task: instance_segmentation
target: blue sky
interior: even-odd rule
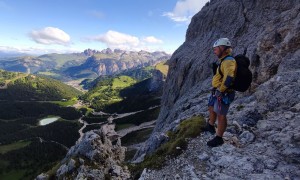
[[[131,50],[164,51],[171,53],[177,49],[184,41],[187,28],[192,16],[200,10],[208,0],[121,0],[0,0],[0,51],[5,52],[19,52],[33,54],[82,52],[86,48],[101,50],[105,48]]]

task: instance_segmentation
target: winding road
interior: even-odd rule
[[[145,110],[142,110],[134,112],[119,114],[115,114],[117,113],[111,114],[103,112],[93,112],[93,115],[110,115],[107,120],[107,122],[93,123],[88,123],[81,118],[85,117],[83,116],[78,120],[83,126],[79,129],[78,133],[80,134],[80,138],[77,140],[76,144],[77,144],[81,141],[84,134],[83,132],[84,128],[88,125],[96,125],[94,124],[102,125],[108,123],[112,123],[113,121],[113,120],[126,117],[137,113],[145,111]],[[138,126],[131,127],[124,129],[121,130],[116,133],[118,133],[120,137],[122,137],[134,131],[140,130],[142,129],[154,127],[156,120],[154,120],[152,121],[143,123]],[[147,109],[146,110],[150,110],[155,108],[159,106],[155,106]]]

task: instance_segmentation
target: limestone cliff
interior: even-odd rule
[[[198,140],[191,143],[189,147],[196,150],[185,155],[193,158],[186,158],[182,157],[166,166],[165,170],[152,172],[144,172],[144,178],[161,178],[167,175],[173,176],[177,173],[178,177],[188,178],[224,178],[230,179],[239,178],[260,179],[277,178],[281,179],[288,178],[300,178],[300,133],[300,49],[300,0],[276,0],[272,1],[242,0],[211,0],[202,10],[193,17],[186,34],[186,40],[174,53],[169,61],[169,70],[163,93],[161,111],[155,129],[151,136],[137,153],[134,159],[136,162],[141,161],[146,154],[152,152],[162,143],[166,140],[166,132],[175,128],[183,120],[194,115],[202,115],[207,117],[207,98],[211,84],[212,70],[211,63],[217,60],[212,51],[212,45],[215,40],[222,37],[228,37],[233,44],[234,54],[241,54],[246,50],[251,62],[251,70],[253,74],[253,82],[250,90],[245,93],[238,93],[236,98],[232,105],[228,116],[229,126],[225,134],[227,139],[226,143],[221,147],[210,149],[206,147],[206,142],[210,137],[203,133]],[[204,169],[196,168],[193,157],[198,158]]]

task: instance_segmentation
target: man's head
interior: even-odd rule
[[[213,45],[213,50],[216,55],[220,58],[226,54],[227,53],[229,53],[225,50],[231,49],[231,43],[228,38],[221,38],[217,40]]]

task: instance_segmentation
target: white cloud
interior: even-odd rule
[[[193,15],[200,11],[201,9],[209,0],[181,0],[177,1],[176,5],[173,10],[172,12],[167,12],[163,13],[163,16],[167,16],[168,17],[172,20],[176,22],[182,22],[189,23]]]
[[[110,30],[104,34],[99,35],[97,36],[85,38],[83,41],[85,42],[92,41],[96,41],[104,43],[108,48],[115,49],[119,49],[137,51],[141,50],[154,51],[161,47],[156,46],[159,44],[163,44],[163,41],[153,36],[148,36],[143,38],[139,38],[135,36],[118,32],[116,31]]]
[[[171,12],[164,13],[164,16],[166,16],[173,20],[173,21],[178,22],[189,22],[189,21],[191,18],[191,16],[187,17],[188,16],[179,16],[175,14],[172,12]]]
[[[128,44],[132,46],[137,46],[139,43],[139,39],[137,37],[130,35],[122,33],[115,31],[109,30],[106,34],[102,35],[101,34],[98,38],[99,41],[109,44],[114,45]]]
[[[50,45],[54,44],[63,45],[69,45],[70,41],[70,36],[62,30],[54,27],[46,27],[43,29],[39,30],[35,30],[31,31],[29,35],[32,39],[34,41],[37,43],[41,44]]]
[[[143,39],[146,43],[160,44],[164,42],[163,41],[154,37],[155,36],[149,36]]]
[[[115,31],[110,30],[104,34],[99,35],[94,37],[90,37],[86,39],[92,41],[99,41],[107,45],[107,47],[114,49],[118,48],[119,49],[131,49],[138,46],[140,42],[139,38],[138,38],[134,36],[122,33]]]

